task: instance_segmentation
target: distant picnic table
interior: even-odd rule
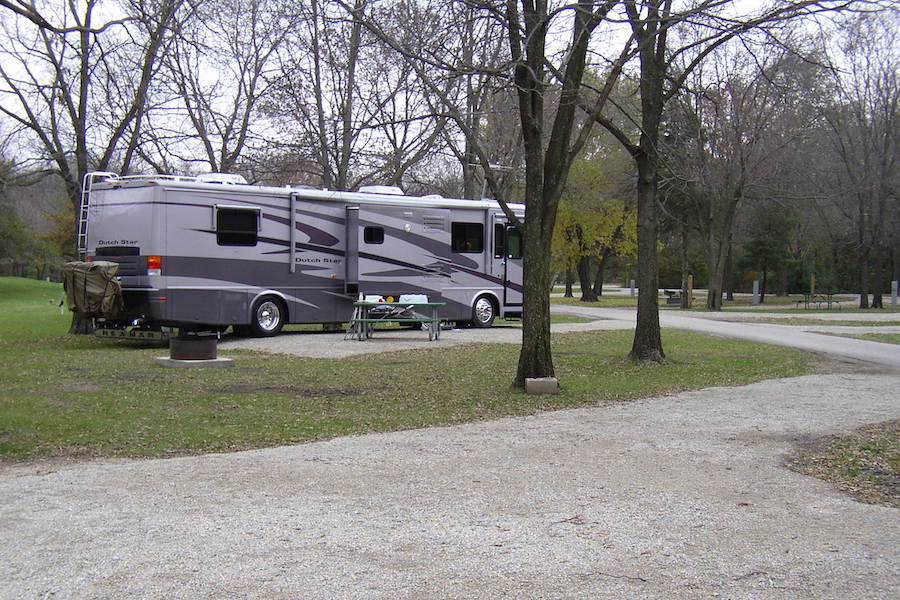
[[[825,294],[804,294],[803,299],[797,301],[797,308],[802,307],[806,309],[814,308],[819,309],[824,305],[829,309],[833,307],[840,308],[840,301],[835,298],[836,294],[831,293]]]

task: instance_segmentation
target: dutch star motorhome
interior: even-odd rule
[[[291,187],[279,188],[244,184],[238,176],[120,176],[94,173],[86,178],[78,247],[88,259],[117,262],[126,312],[103,326],[121,328],[135,325],[148,331],[168,326],[188,331],[233,329],[262,336],[277,334],[285,323],[347,323],[359,295],[425,294],[430,302],[444,302],[441,319],[489,327],[496,316],[519,316],[522,310],[522,239],[496,202],[406,196],[397,188],[365,188],[356,193]],[[513,204],[512,211],[522,218],[525,207]]]

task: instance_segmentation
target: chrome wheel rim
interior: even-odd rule
[[[481,323],[486,323],[490,321],[493,315],[493,305],[489,299],[482,297],[477,300],[474,309],[474,313],[477,320]]]
[[[265,301],[258,307],[256,315],[257,324],[261,330],[269,332],[277,329],[281,319],[280,308],[276,302],[272,301]]]

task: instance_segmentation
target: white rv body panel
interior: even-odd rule
[[[389,296],[424,293],[430,301],[446,302],[441,318],[462,321],[471,319],[473,303],[480,295],[490,296],[498,315],[521,313],[521,260],[497,254],[497,235],[505,236],[506,217],[494,201],[478,201],[205,182],[183,177],[114,177],[93,183],[89,196],[86,251],[89,257],[119,262],[127,320],[162,326],[223,328],[251,323],[254,301],[268,297],[278,299],[291,323],[322,323],[347,322],[359,293]],[[524,207],[515,204],[514,211],[523,217]]]

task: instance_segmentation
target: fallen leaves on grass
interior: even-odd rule
[[[860,428],[848,435],[823,437],[804,443],[801,454],[786,463],[792,470],[834,483],[841,490],[862,502],[900,508],[900,419]]]

